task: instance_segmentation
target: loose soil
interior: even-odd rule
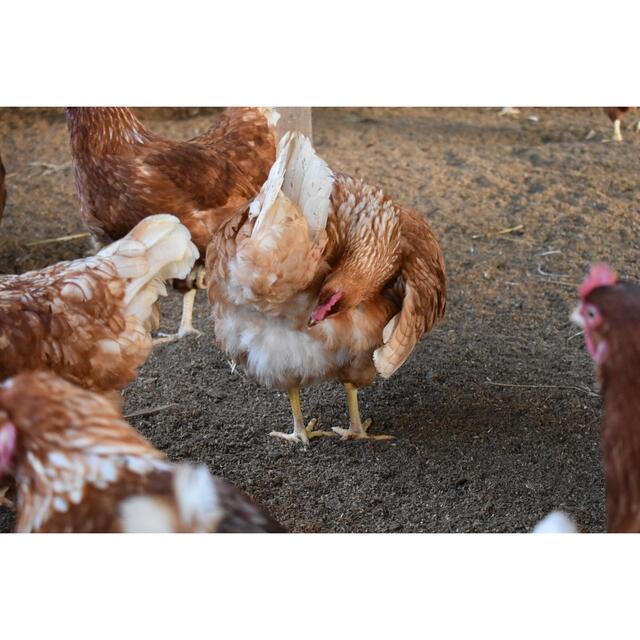
[[[362,415],[374,418],[373,432],[396,435],[394,442],[341,442],[336,439],[316,439],[308,450],[269,437],[270,430],[290,430],[291,420],[286,394],[269,391],[233,371],[214,343],[204,293],[198,294],[195,322],[204,335],[157,348],[125,393],[125,413],[171,404],[168,409],[130,421],[172,459],[207,463],[213,472],[242,487],[293,532],[479,532],[526,531],[551,509],[563,509],[574,515],[585,532],[605,529],[605,502],[599,432],[601,410],[594,373],[580,337],[568,318],[579,284],[591,261],[609,260],[621,274],[638,278],[638,224],[637,177],[640,173],[640,141],[631,130],[632,116],[623,122],[624,143],[607,143],[611,126],[600,109],[522,109],[518,117],[500,117],[495,109],[432,109],[342,108],[313,110],[316,148],[333,168],[365,177],[383,186],[399,203],[417,208],[429,219],[446,254],[450,302],[445,320],[423,340],[408,362],[391,378],[360,391]],[[0,150],[7,170],[8,204],[0,226],[0,273],[17,273],[84,255],[90,243],[81,239],[29,247],[27,242],[83,232],[74,188],[64,115],[60,109],[0,109]],[[139,114],[155,132],[187,139],[205,130],[218,113],[211,109],[142,109]],[[320,427],[346,426],[346,398],[336,382],[303,390],[305,416],[318,417]],[[174,291],[161,304],[163,330],[173,330],[179,322],[180,298]],[[14,514],[0,508],[0,531],[10,531]]]

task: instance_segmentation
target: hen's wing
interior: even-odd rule
[[[77,190],[81,198],[83,218],[94,235],[105,242],[121,238],[141,220],[149,215],[170,212],[188,227],[202,257],[213,234],[237,207],[254,197],[265,180],[275,156],[275,128],[269,124],[269,119],[260,109],[234,110],[208,132],[190,141],[176,141],[146,132],[131,142],[133,134],[126,128],[116,149],[108,152],[98,152],[85,143],[85,139],[100,135],[105,128],[113,133],[115,118],[122,126],[134,117],[124,108],[108,114],[94,108],[83,128],[71,127]],[[101,121],[108,116],[111,129]],[[136,121],[136,132],[143,126]]]
[[[401,210],[401,233],[402,263],[397,290],[401,291],[401,311],[393,317],[384,330],[383,335],[384,345],[374,352],[374,363],[379,373],[384,377],[389,377],[404,363],[423,334],[431,329],[437,320],[443,317],[446,309],[446,282],[444,268],[444,257],[432,231],[424,219],[413,211]]]
[[[224,112],[218,122],[206,132],[192,141],[207,149],[212,149],[228,158],[250,182],[253,196],[257,193],[267,178],[276,155],[275,126],[279,116],[272,108],[228,108]]]

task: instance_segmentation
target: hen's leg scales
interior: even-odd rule
[[[621,133],[621,124],[620,120],[615,120],[614,123],[614,132],[613,141],[619,142],[623,140]]]
[[[313,437],[320,437],[333,436],[334,434],[330,432],[320,431],[314,431],[317,421],[314,417],[305,427],[304,420],[301,408],[299,387],[293,387],[288,391],[294,422],[294,429],[292,433],[287,433],[272,431],[269,435],[275,437],[294,443],[300,442],[306,446]]]
[[[198,336],[202,333],[194,328],[192,322],[193,311],[197,289],[191,289],[183,295],[183,302],[181,322],[177,334],[167,334],[159,333],[157,338],[153,341],[154,346],[168,343],[176,341],[187,335],[192,334]]]
[[[395,438],[390,435],[381,435],[373,436],[368,434],[368,430],[372,424],[372,420],[368,419],[362,422],[360,417],[357,394],[357,388],[353,385],[345,382],[344,387],[347,394],[350,423],[350,429],[345,429],[334,427],[333,431],[340,435],[343,440],[367,439],[374,440],[390,440]]]

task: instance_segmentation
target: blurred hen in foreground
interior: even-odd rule
[[[114,396],[135,378],[138,369],[150,353],[152,346],[151,331],[157,328],[159,315],[156,303],[158,296],[166,294],[165,282],[174,278],[184,278],[191,270],[198,256],[198,250],[191,241],[188,230],[172,215],[157,215],[143,220],[124,238],[104,248],[94,257],[59,263],[41,270],[14,276],[0,276],[0,380],[27,369],[50,368],[65,378],[84,387]]]
[[[333,429],[345,438],[368,438],[369,421],[360,421],[356,388],[372,383],[377,372],[388,378],[404,363],[422,336],[445,314],[446,292],[443,254],[427,222],[417,213],[396,205],[380,188],[343,174],[334,174],[302,134],[286,134],[280,142],[278,157],[257,199],[222,226],[207,251],[208,292],[213,308],[216,338],[222,349],[262,384],[289,392],[295,427],[292,434],[272,433],[279,437],[304,443],[323,432],[314,431],[315,421],[305,426],[299,398],[299,387],[338,378],[346,387],[350,419],[349,429]]]
[[[104,244],[121,238],[144,218],[150,215],[167,212],[176,215],[189,230],[202,258],[213,234],[238,206],[255,197],[266,178],[275,157],[275,124],[278,114],[268,109],[235,108],[226,110],[216,125],[198,137],[184,142],[167,139],[150,131],[126,108],[68,108],[67,113],[77,190],[80,200],[83,219],[97,241]],[[199,266],[179,286],[187,291],[183,300],[183,315],[178,333],[169,339],[196,332],[192,326],[192,311],[197,287],[203,287],[203,270]]]
[[[206,467],[171,463],[128,424],[111,404],[99,395],[79,388],[48,372],[39,371],[20,374],[0,385],[0,477],[7,472],[17,479],[17,532],[280,532],[284,529],[240,491],[223,480],[211,476]]]
[[[571,315],[574,322],[584,329],[587,350],[596,364],[600,376],[604,410],[602,426],[602,443],[605,465],[608,514],[608,531],[613,532],[640,532],[640,286],[630,282],[618,282],[615,273],[605,265],[596,265],[580,287],[581,302]]]

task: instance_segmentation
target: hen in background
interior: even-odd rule
[[[421,337],[445,314],[446,292],[443,254],[428,224],[420,215],[397,205],[379,188],[343,174],[334,174],[301,133],[287,134],[281,139],[277,159],[257,199],[222,226],[207,250],[208,296],[212,304],[216,338],[221,348],[253,378],[269,388],[288,390],[294,421],[293,434],[271,433],[278,437],[307,444],[312,437],[326,434],[314,430],[315,420],[305,427],[299,396],[300,386],[337,379],[344,384],[348,399],[350,428],[333,430],[348,439],[367,439],[370,420],[361,422],[356,389],[372,382],[377,372],[388,378],[404,363]]]
[[[119,402],[119,391],[133,380],[152,349],[151,331],[158,327],[159,314],[156,304],[158,296],[166,294],[165,282],[174,278],[183,278],[189,274],[198,256],[198,251],[190,239],[189,231],[172,215],[157,215],[143,220],[124,238],[104,248],[94,257],[59,263],[41,270],[13,276],[0,276],[0,380],[22,371],[46,368],[79,385],[106,394]]]
[[[269,109],[249,108],[228,108],[216,124],[202,135],[185,142],[171,140],[148,131],[128,108],[67,108],[67,117],[77,190],[81,204],[81,215],[97,242],[104,244],[121,238],[146,216],[166,212],[173,213],[189,229],[202,259],[213,234],[240,205],[255,197],[266,178],[275,157],[275,124],[278,114]],[[183,312],[179,332],[168,340],[196,332],[191,324],[196,288],[204,287],[202,267],[198,266],[178,287],[186,291],[183,301]]]
[[[122,418],[122,414],[100,395],[79,388],[49,372],[40,371],[20,374],[0,386],[0,476],[8,472],[17,480],[17,532],[280,532],[285,530],[240,491],[223,480],[211,476],[206,467],[171,463]]]
[[[635,110],[635,107],[604,107],[605,112],[613,124],[614,128],[613,141],[619,142],[623,140],[621,133],[621,118],[630,111]],[[640,120],[636,125],[636,131],[640,131]]]
[[[640,532],[640,285],[629,282],[618,282],[616,274],[606,265],[596,265],[580,287],[580,303],[572,315],[572,320],[584,329],[587,350],[596,364],[600,379],[604,410],[601,432],[605,467],[608,516],[608,531],[613,532]]]

